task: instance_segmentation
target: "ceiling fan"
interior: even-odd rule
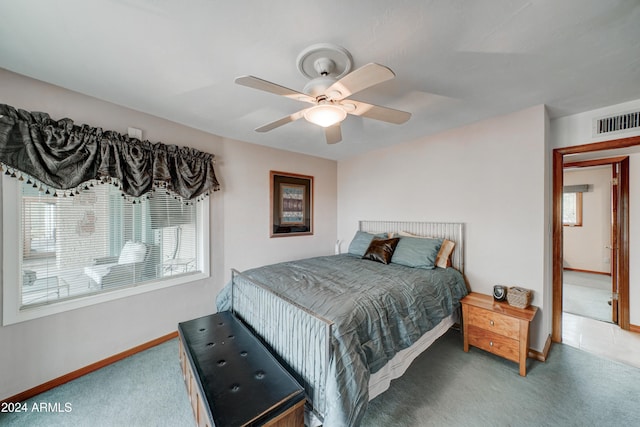
[[[248,87],[261,90],[313,105],[255,129],[258,132],[266,132],[304,117],[308,121],[324,128],[327,144],[334,144],[342,141],[341,123],[349,114],[396,124],[403,124],[411,117],[411,113],[354,100],[349,97],[358,92],[393,78],[396,74],[388,67],[375,63],[369,63],[351,72],[352,60],[351,55],[344,48],[331,44],[323,43],[310,46],[299,55],[297,61],[298,69],[302,74],[311,79],[301,92],[249,75],[236,78],[235,83]]]

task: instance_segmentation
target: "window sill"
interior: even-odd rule
[[[43,317],[61,313],[71,310],[77,309],[129,297],[171,287],[183,285],[208,278],[208,274],[201,272],[194,273],[155,281],[144,282],[134,286],[117,289],[107,292],[92,294],[75,298],[39,305],[31,305],[23,306],[16,310],[19,305],[16,301],[4,301],[3,314],[3,326],[14,324]]]

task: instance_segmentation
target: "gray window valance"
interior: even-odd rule
[[[197,200],[220,188],[213,169],[214,155],[191,148],[139,140],[119,133],[85,125],[75,125],[71,119],[52,120],[47,113],[27,111],[0,104],[0,162],[8,168],[6,173],[28,177],[55,191],[70,192],[81,190],[89,181],[113,182],[119,184],[124,195],[136,198],[142,197],[156,188],[163,188],[184,201]]]

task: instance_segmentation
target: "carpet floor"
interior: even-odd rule
[[[611,291],[609,291],[565,283],[563,286],[563,311],[569,313],[602,321],[608,322],[612,322],[612,306],[608,304],[611,297]]]
[[[612,306],[608,304],[611,299],[611,277],[603,275],[571,271],[563,271],[563,311],[569,313],[602,321],[608,322],[612,322]]]
[[[414,426],[625,426],[640,425],[640,369],[602,358],[562,344],[554,344],[546,363],[528,360],[528,377],[519,377],[517,365],[475,348],[463,353],[461,332],[450,330],[414,361],[404,376],[392,382],[391,388],[370,403],[362,425],[367,427]],[[167,426],[178,427],[195,425],[178,362],[177,340],[172,340],[51,390],[24,402],[26,411],[18,413],[0,413],[0,426]],[[57,405],[60,411],[39,411],[33,409],[44,403],[52,409]]]

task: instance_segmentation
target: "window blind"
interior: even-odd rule
[[[200,271],[198,248],[198,210],[195,205],[182,203],[162,190],[152,192],[148,199],[133,201],[123,196],[119,188],[109,184],[95,185],[76,194],[57,197],[28,181],[21,184],[20,196],[21,216],[21,268],[22,272],[21,295],[22,306],[40,305],[149,282]]]

